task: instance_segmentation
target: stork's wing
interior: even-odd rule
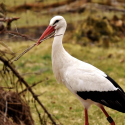
[[[95,70],[87,72],[87,69],[85,72],[84,69],[76,69],[72,67],[72,68],[69,69],[66,74],[66,80],[68,85],[69,83],[69,86],[67,87],[71,88],[69,89],[76,93],[82,98],[85,100],[87,99],[91,99],[91,100],[102,104],[113,109],[117,110],[121,112],[125,112],[125,94],[121,87],[112,79],[109,76],[105,75],[105,76],[100,73],[98,73],[100,72]]]
[[[123,89],[110,77],[107,75],[106,77],[114,86],[118,88],[124,93]]]
[[[91,100],[99,103],[104,105],[108,107],[124,113],[125,113],[125,94],[118,89],[119,90],[113,91],[102,92],[96,91],[88,91],[90,92],[85,91],[87,92],[83,91],[79,92],[79,90],[77,93],[79,96],[85,100],[87,99],[91,99]]]

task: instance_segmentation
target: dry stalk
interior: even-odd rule
[[[8,103],[6,99],[6,102],[5,110],[4,117],[5,115],[4,119],[4,122],[6,122],[7,112],[8,107]]]
[[[21,57],[35,46],[38,44],[36,43],[34,43],[34,44],[22,52],[19,56],[15,58],[12,62],[16,61]],[[54,36],[55,33],[53,31],[50,35],[41,40],[41,42],[42,42]]]

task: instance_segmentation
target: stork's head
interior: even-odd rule
[[[41,42],[41,40],[45,39],[46,38],[52,33],[57,31],[62,28],[64,28],[65,31],[67,25],[65,19],[61,16],[57,16],[53,17],[50,21],[49,25],[42,35],[39,39],[37,43],[38,46]]]

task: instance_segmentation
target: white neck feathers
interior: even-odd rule
[[[62,44],[62,40],[65,32],[65,27],[63,27],[61,28],[57,30],[56,29],[55,36],[53,41],[52,50],[52,57],[54,53],[54,56],[57,52],[58,53],[62,54],[60,53],[65,51]]]
[[[61,28],[58,30],[56,32],[53,43],[52,48],[52,63],[53,71],[57,81],[60,82],[62,82],[63,72],[61,74],[61,70],[63,66],[64,68],[67,63],[70,57],[70,56],[65,50],[63,47],[62,43],[63,35],[61,35],[65,33],[65,28],[61,27],[63,28]]]

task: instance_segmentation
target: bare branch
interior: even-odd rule
[[[40,114],[38,109],[36,105],[36,102],[34,100],[34,104],[39,117],[41,125],[43,124],[43,121]]]
[[[0,56],[0,60],[7,66],[11,69],[11,70],[18,78],[28,89],[30,93],[31,93],[33,97],[39,104],[43,109],[48,116],[50,120],[51,120],[53,125],[57,125],[55,121],[54,120],[51,115],[40,101],[38,97],[37,98],[37,94],[36,96],[35,94],[28,84],[24,79],[19,73],[16,69],[15,71],[15,67],[14,69],[12,66],[7,60]]]
[[[38,44],[36,43],[34,43],[34,44],[25,50],[17,57],[11,62],[14,63],[12,62],[16,61],[26,53]],[[56,37],[64,34],[55,35],[55,32],[52,32],[50,35],[42,39],[39,44],[44,41],[50,38],[55,37]]]
[[[31,40],[35,42],[37,41],[24,34],[18,33],[20,32],[9,31],[5,30],[7,31],[4,31],[4,33],[8,33],[14,35],[20,36],[25,38],[26,39],[27,39]]]
[[[20,17],[17,17],[13,18],[0,18],[0,22],[11,22],[15,20],[18,20],[19,18]]]
[[[47,77],[47,79],[38,81],[37,83],[33,83],[32,86],[28,86],[31,88],[44,81],[48,79]],[[18,92],[19,95],[23,93],[29,89],[27,88],[25,89],[19,93]]]
[[[15,60],[16,61],[26,53],[30,50],[35,46],[36,46],[36,44],[35,42],[32,46],[25,50],[17,57],[12,61],[12,64]]]

